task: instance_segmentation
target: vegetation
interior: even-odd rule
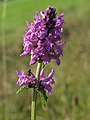
[[[69,1],[63,0],[57,0],[59,1],[53,0],[18,0],[10,0],[8,3],[6,18],[5,23],[6,21],[6,28],[5,26],[6,34],[6,41],[7,75],[7,80],[6,78],[4,85],[3,82],[2,60],[0,62],[0,120],[29,120],[30,118],[30,112],[31,94],[30,90],[27,91],[23,93],[18,94],[15,94],[18,88],[16,84],[17,78],[15,71],[16,69],[20,70],[22,69],[27,70],[28,68],[28,64],[30,56],[26,57],[20,57],[19,54],[22,53],[23,48],[20,46],[22,46],[22,42],[23,40],[21,35],[25,33],[24,29],[26,26],[25,21],[27,20],[31,22],[33,21],[33,19],[34,15],[37,10],[39,11],[42,9],[46,9],[48,5],[55,6],[57,9],[58,13],[65,12],[65,16],[64,18],[65,22],[64,27],[63,40],[67,41],[66,45],[64,48],[64,55],[62,58],[61,66],[58,68],[55,62],[52,61],[52,66],[48,65],[48,72],[52,67],[53,66],[55,69],[55,77],[56,83],[53,89],[53,93],[49,98],[47,107],[42,110],[41,105],[41,104],[38,100],[37,113],[37,120],[90,120],[90,41],[89,43],[90,35],[90,9],[89,4],[90,6],[90,0],[67,0]],[[2,36],[1,37],[2,28],[0,28],[0,59],[2,59]],[[0,2],[0,16],[2,13],[2,6],[3,2]],[[0,18],[0,27],[2,23],[1,15]],[[35,67],[32,67],[33,71],[35,71]]]

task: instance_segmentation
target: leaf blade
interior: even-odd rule
[[[16,94],[17,94],[24,91],[24,90],[28,89],[28,86],[21,86],[23,87],[19,87],[21,88],[17,90]]]
[[[46,107],[48,97],[47,96],[45,91],[41,91],[41,102],[43,107]]]

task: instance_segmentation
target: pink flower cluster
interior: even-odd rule
[[[55,16],[57,15],[56,10],[55,8],[49,6],[46,10],[41,11],[40,13],[42,17],[42,20],[40,17],[37,11],[36,14],[34,18],[34,23],[28,23],[28,21],[26,21],[26,23],[28,27],[27,31],[26,29],[26,33],[23,37],[24,41],[23,45],[24,47],[24,52],[20,55],[23,56],[27,56],[25,55],[29,54],[31,55],[30,64],[33,64],[37,62],[37,61],[39,62],[43,61],[45,65],[46,64],[47,64],[52,60],[50,59],[54,59],[59,66],[60,62],[60,58],[59,58],[62,54],[62,47],[64,46],[65,42],[61,43],[61,34],[63,31],[62,24],[63,26],[64,21],[63,19],[64,13],[60,14],[60,16]]]
[[[36,80],[38,79],[36,78],[35,77],[31,71],[30,70],[28,75],[26,75],[23,70],[20,74],[17,70],[16,73],[19,78],[17,82],[18,87],[19,86],[24,86],[22,85],[27,86],[30,88],[34,88],[33,87],[37,89],[38,91],[42,91],[43,90],[49,93],[50,95],[52,93],[52,89],[51,85],[55,84],[54,83],[54,81],[52,77],[53,77],[54,72],[53,68],[50,73],[46,78],[44,75],[44,69],[42,69],[40,73],[40,80]]]

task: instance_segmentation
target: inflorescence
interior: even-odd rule
[[[37,62],[42,63],[45,65],[49,63],[53,58],[59,66],[60,64],[60,56],[62,56],[63,55],[62,50],[63,45],[64,47],[65,42],[61,42],[61,34],[63,31],[62,24],[63,26],[64,21],[63,19],[64,13],[61,13],[60,16],[57,16],[57,13],[55,8],[49,6],[46,10],[42,10],[40,13],[41,15],[41,19],[38,13],[37,11],[34,18],[34,23],[29,23],[27,20],[26,23],[28,27],[26,30],[26,34],[24,35],[23,36],[24,41],[23,44],[24,50],[22,54],[19,56],[25,56],[28,54],[30,54],[31,58],[30,59],[30,65],[34,64]],[[30,71],[29,70],[29,74],[26,75],[23,70],[20,74],[17,70],[16,73],[19,78],[17,82],[17,85],[20,86],[27,86],[30,88],[36,88],[37,91],[41,91],[44,90],[44,91],[49,93],[50,95],[52,92],[52,86],[50,86],[54,84],[53,76],[54,72],[53,68],[50,73],[46,78],[44,75],[44,69],[43,67],[40,73],[40,78],[38,81],[34,74]]]

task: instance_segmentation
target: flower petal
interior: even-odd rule
[[[54,74],[54,70],[52,69],[48,76],[48,77],[52,78]]]

